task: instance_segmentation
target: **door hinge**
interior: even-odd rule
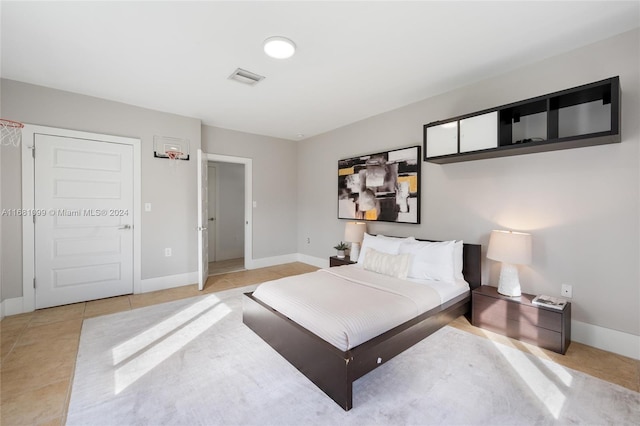
[[[35,215],[31,216],[33,217],[33,222],[35,225],[36,220],[36,216]]]
[[[32,146],[28,148],[32,149],[31,150],[32,154],[32,158],[35,159],[35,146]]]
[[[33,281],[33,287],[35,290],[36,286],[36,280],[34,276]]]

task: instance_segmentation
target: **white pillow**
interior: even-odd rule
[[[405,239],[397,239],[379,238],[366,233],[365,232],[361,248],[359,257],[357,262],[360,267],[362,267],[366,257],[367,249],[371,248],[380,252],[388,254],[398,254],[400,246]]]
[[[454,277],[458,280],[463,280],[464,278],[462,271],[463,271],[463,240],[455,240],[454,245],[454,249],[453,253],[454,259],[453,258],[454,266]]]
[[[401,279],[406,279],[408,274],[410,258],[412,257],[407,253],[395,255],[383,253],[371,248],[368,248],[366,254],[364,265],[364,269],[385,275]]]
[[[403,242],[398,253],[411,255],[408,277],[411,278],[437,280],[435,281],[455,282],[454,265],[454,241],[437,242],[415,241],[415,242]]]

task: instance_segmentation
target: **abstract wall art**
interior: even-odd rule
[[[420,224],[420,167],[421,163],[420,146],[416,146],[384,152],[338,160],[338,218],[416,224]]]

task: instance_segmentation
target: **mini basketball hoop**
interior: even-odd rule
[[[179,151],[175,151],[169,150],[167,151],[165,151],[165,153],[170,160],[178,160],[180,156],[181,156],[185,155],[181,152]]]
[[[20,122],[6,119],[0,119],[0,145],[5,146],[10,146],[19,147],[21,140],[21,131],[24,126],[24,124]]]

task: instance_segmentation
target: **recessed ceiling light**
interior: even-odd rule
[[[285,59],[289,58],[294,55],[296,47],[295,43],[289,39],[285,37],[277,36],[267,38],[264,42],[264,50],[267,55],[273,58],[280,59]]]

